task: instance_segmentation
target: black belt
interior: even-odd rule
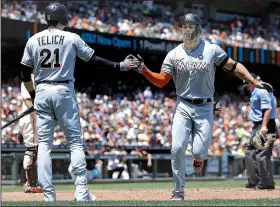
[[[277,134],[277,129],[275,119],[270,119],[267,125],[268,133]],[[252,122],[254,123],[253,130],[258,129],[256,128],[261,127],[262,123],[262,121],[258,122]]]
[[[270,119],[268,122],[268,124],[272,124],[270,123],[274,124],[275,123],[275,119]],[[258,121],[260,122],[253,122],[254,125],[262,125],[262,121]]]
[[[66,81],[42,81],[38,83],[35,83],[38,85],[44,83],[48,84],[57,83],[67,83],[71,82],[68,80],[64,80]]]
[[[212,102],[213,101],[209,98],[205,99],[191,99],[179,97],[182,99],[190,103],[195,104],[199,104]]]

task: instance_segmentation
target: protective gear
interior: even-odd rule
[[[136,55],[138,56],[134,58],[137,58],[138,62],[139,60],[140,62],[139,66],[133,69],[134,70],[139,73],[143,74],[143,70],[144,62],[143,58],[138,54]]]
[[[29,183],[27,181],[24,186],[24,193],[43,193],[43,192],[40,186],[38,185],[35,187],[31,187],[27,184]]]
[[[218,101],[217,103],[216,101],[213,105],[213,114],[215,115],[216,112],[220,112],[221,110],[221,108],[217,108]]]
[[[235,70],[238,63],[237,61],[233,61],[235,62],[231,70],[230,69],[230,73],[233,73]]]
[[[270,93],[274,91],[273,87],[268,83],[262,81],[260,76],[255,75],[257,74],[251,73],[251,75],[252,75],[254,79],[252,83],[251,84],[252,84],[256,87],[261,89],[265,89],[266,90]],[[247,84],[249,84],[251,83],[246,83],[246,81],[243,81],[245,87],[249,85]]]
[[[195,174],[200,175],[203,165],[203,161],[197,160],[194,159],[193,161],[193,165],[194,173],[197,173]]]
[[[260,150],[255,149],[255,147],[250,145],[250,144],[246,146],[245,158],[245,162],[247,171],[248,178],[248,182],[245,187],[248,188],[271,188],[275,186],[273,175],[273,170],[271,160],[272,151],[274,143],[272,142],[266,149]]]
[[[45,19],[47,22],[50,21],[56,21],[60,23],[65,26],[67,25],[69,20],[70,20],[70,17],[68,16],[68,12],[66,7],[62,4],[58,3],[52,3],[46,8],[45,15]]]
[[[274,138],[270,135],[272,134],[265,133],[267,134],[262,134],[260,131],[261,127],[259,127],[256,131],[253,137],[252,136],[251,144],[253,147],[259,150],[261,150],[265,149],[270,146],[270,145],[274,140]]]
[[[131,54],[127,56],[124,61],[120,62],[120,70],[123,71],[127,71],[131,69],[135,69],[134,70],[138,69],[141,65],[141,61],[137,58]]]
[[[187,13],[189,14],[186,14],[180,18],[180,21],[179,26],[182,27],[183,25],[183,23],[188,22],[196,24],[196,28],[195,32],[191,33],[190,35],[190,39],[192,40],[201,35],[202,31],[202,22],[198,15],[191,13]]]
[[[26,172],[25,173],[27,182],[27,186],[30,187],[35,187],[38,185],[37,170],[37,150],[27,150],[25,153],[23,163],[23,167]]]

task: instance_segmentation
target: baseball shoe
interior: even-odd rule
[[[177,201],[175,200],[180,201],[184,200],[184,197],[179,195],[173,194],[170,200],[174,200]]]
[[[274,185],[270,186],[265,186],[258,184],[256,187],[259,189],[263,190],[266,189],[275,189],[275,186]]]
[[[96,196],[92,195],[91,193],[87,192],[88,193],[87,198],[83,200],[78,200],[81,201],[96,201],[97,200]],[[75,198],[77,197],[74,197],[74,201],[79,201]]]
[[[203,164],[203,161],[194,160],[193,162],[193,166],[194,172],[195,173],[200,175]]]
[[[38,186],[34,187],[32,187],[25,185],[24,188],[24,193],[43,193],[42,189]]]
[[[250,183],[251,182],[249,182],[245,184],[245,188],[256,188],[256,183],[255,185]]]

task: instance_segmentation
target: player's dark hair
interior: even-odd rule
[[[51,21],[47,21],[48,26],[54,26],[54,27],[60,22],[53,20],[49,20]]]

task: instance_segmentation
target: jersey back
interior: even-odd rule
[[[52,28],[53,29],[47,29],[32,36],[27,42],[21,62],[22,64],[35,69],[34,74],[36,83],[44,81],[74,81],[74,72],[76,57],[77,56],[85,61],[88,61],[95,51],[87,45],[77,34]]]

